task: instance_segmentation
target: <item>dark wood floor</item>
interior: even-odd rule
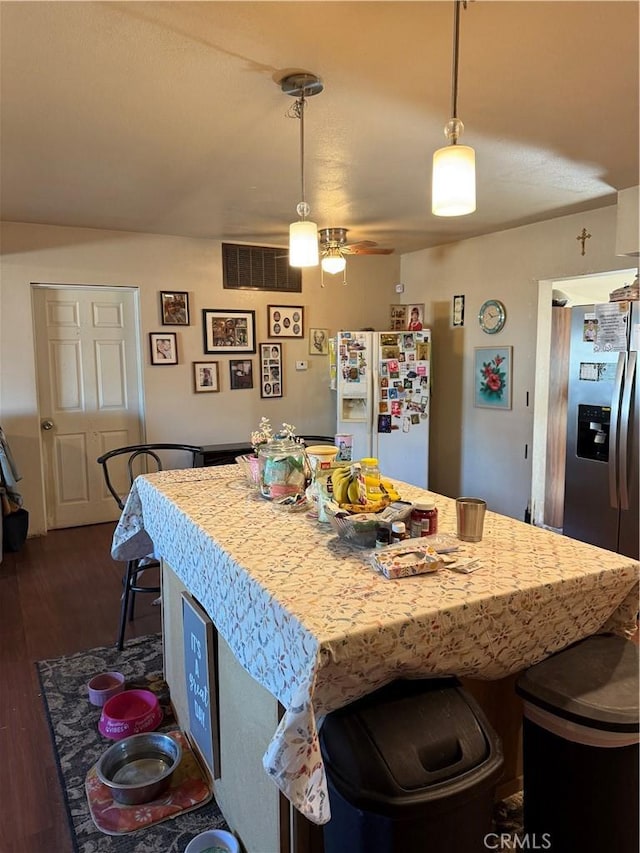
[[[0,567],[0,766],[3,778],[3,790],[0,799],[0,850],[4,853],[25,853],[29,851],[52,853],[71,853],[72,845],[34,662],[98,646],[115,644],[123,565],[110,559],[110,547],[114,524],[107,524],[53,531],[44,537],[29,539],[18,554],[5,554]],[[136,619],[127,627],[127,638],[160,631],[160,608],[152,605],[152,595],[139,595],[136,602]]]

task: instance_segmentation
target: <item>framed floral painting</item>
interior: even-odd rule
[[[510,410],[512,406],[511,402],[512,392],[512,347],[487,347],[475,348],[474,371],[474,406],[479,407]]]

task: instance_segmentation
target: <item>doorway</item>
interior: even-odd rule
[[[569,338],[568,334],[570,310],[574,305],[608,302],[610,293],[619,287],[632,283],[638,272],[636,266],[628,269],[610,271],[577,277],[539,281],[534,422],[532,456],[531,520],[533,524],[562,532],[562,511],[564,500],[564,470],[567,422],[566,401],[566,385],[569,355]]]
[[[32,285],[36,347],[37,390],[43,454],[43,481],[48,529],[80,526],[117,520],[119,512],[104,484],[101,467],[95,463],[98,456],[116,447],[139,443],[143,434],[143,403],[138,314],[138,291],[134,288],[118,287],[55,285],[37,283]]]

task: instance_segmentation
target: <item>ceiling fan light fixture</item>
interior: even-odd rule
[[[476,210],[476,193],[475,152],[472,147],[457,144],[464,129],[463,123],[457,116],[459,32],[460,4],[466,8],[466,0],[455,0],[453,50],[451,118],[445,126],[445,134],[450,144],[435,151],[433,157],[432,182],[432,214],[439,216],[460,216],[470,214]]]
[[[336,274],[343,271],[346,267],[346,260],[338,248],[329,248],[325,256],[321,260],[321,266],[324,271],[331,274]]]

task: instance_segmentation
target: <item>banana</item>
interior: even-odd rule
[[[333,488],[334,500],[338,503],[344,502],[347,498],[347,491],[350,478],[350,469],[346,467],[334,469],[331,475],[331,479]]]
[[[338,483],[334,485],[334,500],[340,504],[346,501],[347,499],[348,486],[349,482],[347,478],[343,478],[338,481]]]
[[[382,511],[385,507],[389,505],[389,498],[384,498],[379,501],[369,501],[363,504],[358,502],[354,503],[343,503],[340,508],[350,513],[376,513]]]
[[[381,489],[384,494],[388,495],[391,501],[395,501],[400,499],[400,496],[393,483],[387,480],[381,480]]]
[[[358,503],[360,495],[359,482],[358,478],[351,478],[348,485],[347,494],[348,499],[349,503],[354,504]]]

